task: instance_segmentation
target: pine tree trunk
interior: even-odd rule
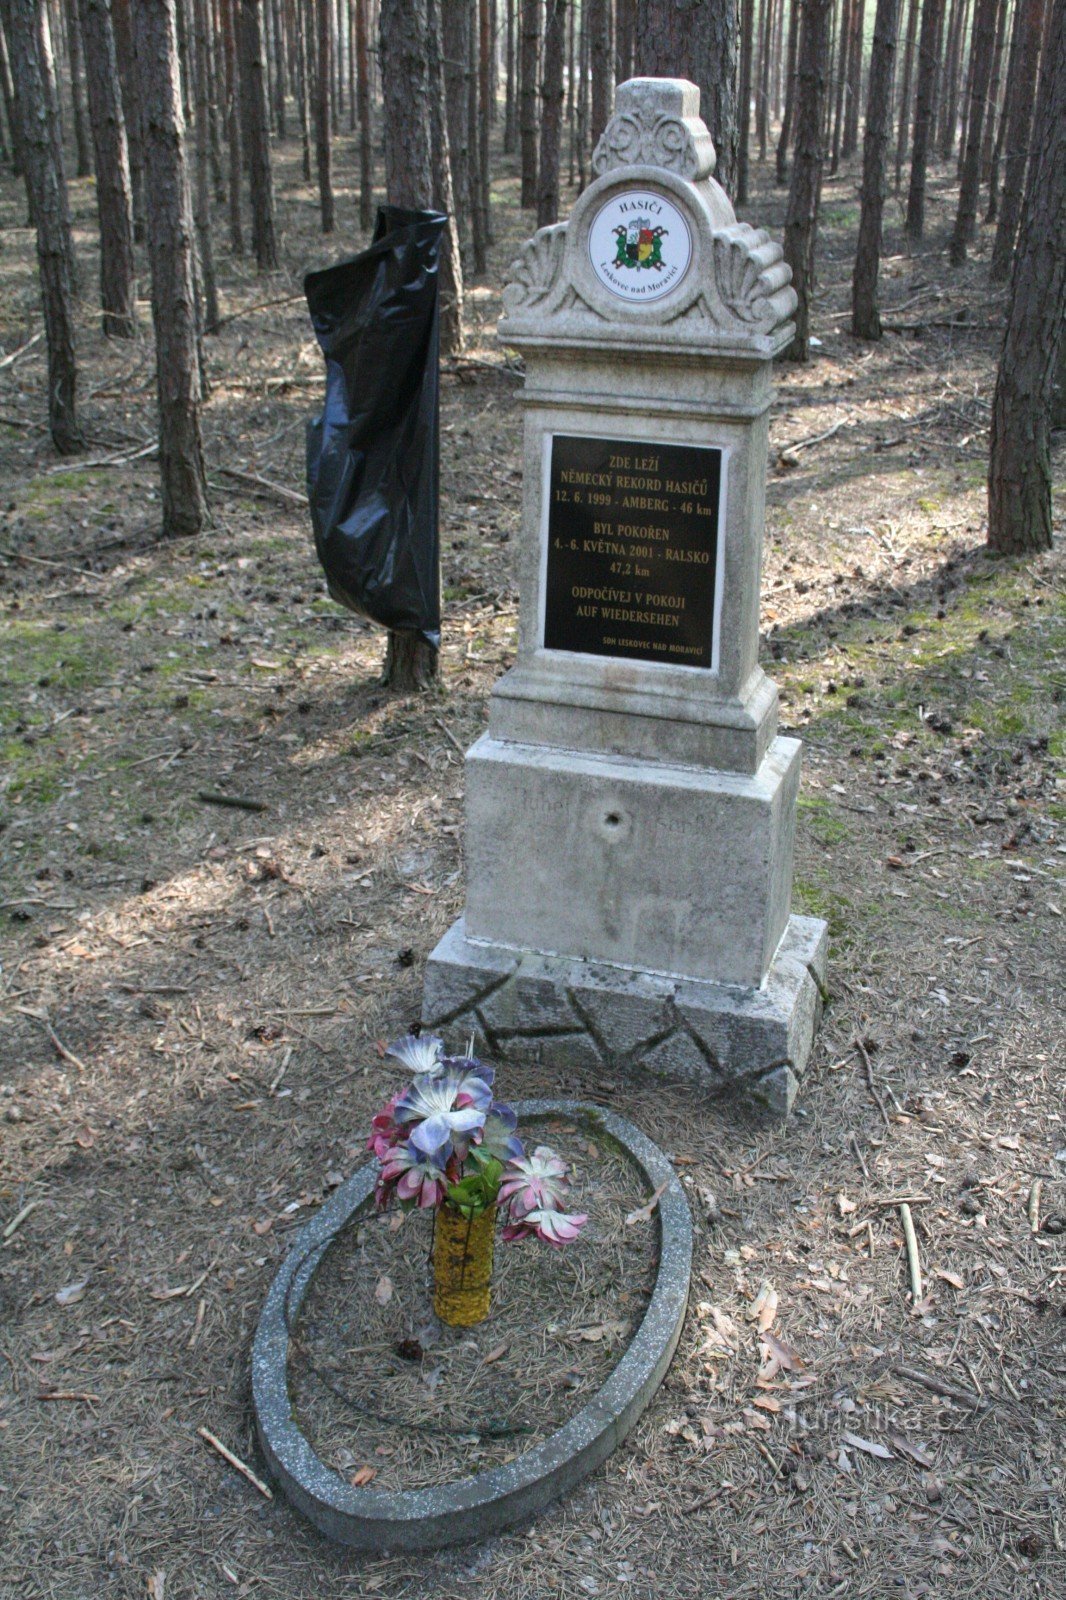
[[[319,191],[321,227],[322,234],[333,233],[335,225],[335,207],[332,180],[332,91],[333,85],[331,11],[330,0],[314,0],[316,28],[317,59],[315,118],[316,166]]]
[[[634,75],[634,63],[636,16],[637,7],[643,0],[616,0],[615,46],[616,68],[616,83],[625,82]],[[575,9],[572,4],[571,11]]]
[[[637,6],[634,65],[637,74],[687,78],[701,89],[700,113],[711,134],[717,157],[715,176],[729,194],[735,193],[738,155],[738,118],[737,71],[740,28],[736,0],[705,0],[695,8],[684,0],[640,0]]]
[[[735,189],[735,202],[737,206],[747,205],[748,197],[752,72],[755,17],[755,0],[740,0],[740,62],[738,92],[738,123]]]
[[[470,201],[471,245],[475,273],[480,275],[486,272],[488,242],[483,207],[484,187],[482,179],[479,103],[479,73],[480,61],[479,28],[476,24],[478,0],[473,0],[468,46],[468,134],[467,141]]]
[[[775,0],[761,0],[760,19],[758,33],[759,45],[756,80],[756,138],[758,142],[760,163],[765,162],[767,155],[770,94],[772,37],[776,12]]]
[[[842,6],[837,55],[837,66],[835,82],[833,88],[835,105],[830,158],[830,173],[835,175],[839,166],[844,120],[844,102],[847,80],[847,54],[852,12],[856,0],[842,0]]]
[[[86,84],[91,127],[95,149],[97,206],[100,232],[102,329],[106,337],[133,338],[136,325],[136,269],[134,252],[132,198],[126,137],[109,0],[81,0],[81,22],[86,68]]]
[[[448,134],[454,205],[460,239],[469,239],[471,208],[469,146],[470,124],[470,96],[472,91],[470,34],[472,15],[470,0],[442,0],[441,22],[443,63]]]
[[[1011,39],[1008,53],[1006,82],[996,124],[996,131],[988,179],[989,198],[985,219],[986,225],[996,221],[998,210],[999,177],[1016,73],[1018,40],[1017,19],[1023,7],[1020,3],[1014,6],[1014,25],[1011,29]],[[1009,7],[1004,6],[1004,17]]]
[[[950,250],[950,261],[953,266],[959,266],[966,260],[967,248],[976,231],[976,213],[980,179],[980,162],[983,128],[994,54],[997,0],[976,0],[971,51],[974,67],[967,130],[964,168],[954,229]]]
[[[862,200],[857,250],[852,287],[852,332],[857,338],[880,340],[882,332],[877,302],[877,288],[882,240],[882,221],[886,182],[887,152],[891,129],[892,93],[899,19],[900,0],[877,0],[869,78],[863,156]]]
[[[231,252],[239,257],[244,253],[241,198],[243,169],[242,152],[242,128],[236,43],[236,30],[234,8],[238,0],[220,0],[220,12],[225,80],[225,118],[228,154],[228,217]]]
[[[92,145],[85,103],[85,85],[83,77],[83,42],[77,14],[77,0],[65,0],[64,18],[66,26],[70,76],[71,99],[76,149],[76,175],[80,178],[90,176],[93,171]]]
[[[297,108],[301,145],[301,169],[304,180],[310,182],[312,175],[311,145],[311,103],[313,95],[311,63],[311,47],[308,35],[308,7],[304,0],[293,0],[291,13],[296,40],[297,94]]]
[[[993,401],[988,492],[989,514],[988,545],[997,552],[1011,554],[1052,548],[1052,515],[1049,425],[1063,342],[1063,308],[1066,303],[1066,70],[1066,0],[1053,0],[1042,62],[1008,320]]]
[[[798,67],[795,155],[785,224],[784,255],[792,271],[792,282],[799,301],[795,316],[796,334],[784,357],[797,363],[809,360],[809,322],[814,270],[814,248],[818,203],[824,155],[824,119],[827,88],[830,13],[832,0],[804,0]]]
[[[429,49],[430,111],[432,144],[432,205],[449,219],[443,235],[440,268],[440,347],[443,354],[454,357],[463,350],[463,277],[453,189],[453,176],[450,154],[441,28],[441,0],[426,0]]]
[[[515,11],[517,0],[504,0],[506,10],[505,59],[505,109],[503,150],[505,154],[512,154],[516,148],[517,138],[517,86],[515,26]]]
[[[613,49],[611,0],[585,0],[588,8],[590,81],[590,144],[594,150],[612,114],[614,98],[614,53]]]
[[[4,0],[4,23],[14,82],[18,85],[21,149],[36,227],[38,264],[48,355],[48,422],[54,446],[60,454],[74,454],[84,446],[77,421],[74,319],[74,294],[66,219],[67,211],[64,176],[55,159],[57,136],[53,124],[55,113],[39,58],[40,7],[44,0]]]
[[[3,24],[0,22],[0,86],[10,135],[11,149],[10,156],[12,175],[17,178],[23,176],[23,164],[21,154],[20,116],[18,111],[14,84],[11,73],[8,47]]]
[[[546,0],[543,70],[541,94],[543,105],[541,129],[539,182],[537,201],[537,224],[540,228],[558,221],[560,196],[560,167],[566,15],[566,0]]]
[[[287,138],[285,44],[284,17],[281,0],[271,0],[271,11],[274,70],[273,75],[273,99],[275,124],[278,140],[283,141]]]
[[[134,240],[141,243],[145,236],[145,205],[143,167],[143,142],[139,91],[133,34],[131,0],[112,0],[111,12],[127,141],[134,223]]]
[[[207,0],[193,0],[193,22],[196,68],[196,101],[195,116],[196,150],[195,217],[200,273],[204,303],[204,332],[216,333],[219,323],[219,308],[213,252],[211,220],[210,169],[210,126],[208,56],[210,44]]]
[[[258,269],[263,272],[277,270],[279,264],[277,245],[273,181],[270,155],[265,63],[261,15],[262,0],[237,0],[239,7],[240,77],[243,112],[242,124],[247,146],[246,157],[249,180],[252,223],[252,244]]]
[[[382,86],[387,199],[393,205],[424,209],[431,198],[433,177],[427,0],[381,0],[379,18],[379,58]],[[389,631],[383,683],[401,692],[426,688],[438,674],[438,653],[419,633],[412,631]]]
[[[185,153],[185,130],[181,102],[175,0],[135,0],[134,17],[143,123],[149,254],[152,286],[152,310],[155,333],[164,537],[199,533],[208,511],[200,429],[200,374],[198,358],[194,280],[193,231]]]
[[[478,63],[478,96],[480,115],[478,126],[480,197],[483,232],[486,245],[494,244],[494,231],[491,203],[491,176],[490,129],[495,120],[496,96],[493,49],[492,0],[480,0],[479,14]]]
[[[60,179],[60,190],[63,212],[63,226],[72,292],[76,300],[80,291],[79,270],[73,240],[73,225],[66,179],[62,131],[62,122],[49,10],[47,0],[43,0],[37,11],[37,50],[38,64],[50,110],[47,126],[53,149],[53,162]]]
[[[842,159],[849,160],[854,154],[857,147],[861,100],[865,0],[855,0],[849,45],[848,62],[848,82],[841,153]]]
[[[538,135],[537,86],[542,0],[521,0],[521,36],[520,141],[521,163],[521,183],[520,204],[524,209],[536,206],[537,190]],[[602,4],[602,0],[591,0],[591,4]]]
[[[963,28],[963,39],[960,43],[960,72],[953,87],[960,99],[962,112],[959,145],[958,168],[958,181],[961,182],[967,139],[967,121],[970,110],[974,67],[974,58],[972,50],[964,50],[965,28]],[[938,103],[938,115],[944,116],[944,74],[942,74]],[[952,107],[952,135],[957,115],[957,107]],[[963,61],[965,57],[965,70],[963,73]],[[963,88],[963,76],[966,83]]]
[[[356,13],[356,89],[358,110],[360,165],[360,223],[364,230],[369,230],[373,220],[373,155],[371,118],[367,0],[355,0]]]
[[[948,162],[953,153],[958,114],[960,63],[968,0],[953,0],[948,15],[946,49],[942,72],[942,85],[940,97],[940,125],[937,131],[936,143],[942,160]]]
[[[790,6],[785,77],[785,103],[775,158],[775,182],[783,186],[788,180],[788,160],[794,116],[798,40],[801,0],[790,0]]]
[[[1006,129],[1003,191],[991,261],[991,277],[994,282],[1004,282],[1009,278],[1024,189],[1044,19],[1045,0],[1018,0],[1014,29],[1017,41],[1017,59],[1012,75],[1008,124]]]
[[[997,128],[1002,70],[1002,61],[1006,32],[1006,25],[1011,0],[997,0],[997,19],[991,79],[988,93],[980,157],[980,184],[986,186],[990,181],[994,142]]]
[[[911,91],[919,9],[919,0],[909,0],[902,83],[898,115],[895,169],[895,193],[899,193],[902,183],[902,170],[908,147],[907,135],[910,117]]]
[[[589,134],[591,89],[589,79],[590,44],[587,23],[587,7],[582,3],[577,45],[578,69],[578,81],[576,94],[574,140],[576,152],[578,189],[583,189],[586,183],[590,150]]]
[[[935,118],[937,77],[937,43],[944,0],[923,0],[918,51],[918,64],[910,180],[906,220],[906,232],[912,241],[919,241],[923,234],[927,162]]]

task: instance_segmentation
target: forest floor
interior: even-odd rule
[[[486,725],[488,692],[515,650],[521,383],[494,336],[505,266],[531,227],[506,162],[494,192],[499,235],[488,278],[467,290],[468,356],[445,366],[442,412],[445,615],[440,688],[406,699],[380,689],[383,636],[328,601],[301,506],[232,473],[253,473],[301,493],[303,425],[321,400],[321,365],[299,293],[302,271],[359,244],[354,194],[339,191],[340,234],[324,250],[314,200],[289,151],[278,175],[285,269],[265,280],[223,252],[219,267],[227,325],[205,344],[213,388],[204,417],[214,522],[200,538],[159,543],[152,340],[107,344],[95,329],[92,185],[72,188],[85,284],[79,342],[88,455],[57,461],[44,431],[42,343],[0,369],[0,1593],[14,1597],[413,1597],[697,1596],[1060,1597],[1066,1594],[1066,1105],[1063,1094],[1063,715],[1066,662],[1060,499],[1055,554],[994,562],[983,553],[987,423],[1005,296],[987,287],[988,229],[964,270],[945,265],[954,190],[945,171],[933,176],[928,241],[910,254],[891,203],[882,291],[890,335],[868,346],[847,334],[848,289],[858,214],[856,169],[825,183],[812,361],[777,374],[764,568],[763,655],[782,692],[783,723],[805,740],[794,903],[830,920],[829,1004],[797,1112],[786,1129],[765,1130],[683,1086],[527,1069],[506,1090],[608,1099],[674,1156],[692,1197],[698,1244],[690,1312],[671,1373],[643,1420],[601,1470],[526,1528],[475,1547],[423,1558],[357,1555],[329,1545],[279,1499],[266,1500],[201,1438],[203,1426],[255,1467],[248,1352],[260,1306],[293,1230],[360,1161],[370,1114],[396,1080],[379,1051],[418,1017],[423,959],[462,908],[463,752]],[[19,189],[0,181],[0,346],[12,353],[40,327],[34,253]],[[762,1385],[754,1303],[777,1294],[773,1331],[796,1358]],[[899,1201],[914,1212],[924,1295],[910,1304]],[[757,167],[761,187],[747,216],[780,232],[785,197]],[[208,790],[260,803],[256,813],[202,802]],[[342,140],[335,172],[356,169]]]

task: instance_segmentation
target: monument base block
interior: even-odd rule
[[[822,920],[792,915],[763,984],[755,989],[642,972],[606,963],[521,950],[498,943],[467,938],[463,918],[456,922],[430,955],[425,974],[422,1026],[473,1039],[493,1062],[538,1063],[588,1072],[626,1070],[691,1080],[708,1089],[742,1099],[778,1120],[788,1116],[809,1056],[821,1006],[827,950],[827,926]]]

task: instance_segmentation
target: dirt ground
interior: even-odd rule
[[[21,1600],[410,1597],[483,1593],[510,1600],[559,1596],[1066,1597],[1066,1130],[1063,1088],[1063,697],[1066,661],[1062,555],[993,563],[982,554],[984,456],[1003,295],[987,288],[987,229],[969,267],[946,268],[952,188],[934,181],[928,242],[910,256],[891,204],[883,294],[892,333],[877,347],[850,339],[846,307],[858,206],[855,169],[825,184],[813,360],[781,372],[773,421],[763,609],[765,659],[782,690],[783,722],[806,741],[794,903],[831,922],[830,1002],[798,1111],[786,1129],[766,1130],[678,1085],[525,1072],[507,1090],[607,1100],[671,1152],[692,1196],[698,1247],[689,1319],[670,1376],[637,1429],[601,1470],[527,1528],[477,1547],[420,1559],[345,1553],[243,1479],[197,1433],[203,1426],[259,1471],[249,1406],[249,1347],[260,1305],[293,1230],[361,1158],[368,1120],[391,1080],[379,1048],[418,1017],[422,961],[462,906],[462,753],[485,725],[487,694],[515,648],[520,381],[494,340],[503,270],[531,223],[517,211],[512,169],[496,185],[498,237],[489,278],[468,291],[469,355],[447,366],[443,394],[444,647],[439,691],[393,699],[378,687],[383,638],[327,600],[301,505],[232,471],[301,492],[303,424],[321,398],[320,364],[298,293],[303,270],[358,244],[353,193],[340,191],[338,241],[324,251],[311,192],[289,159],[279,181],[286,268],[265,281],[225,254],[219,263],[228,324],[206,346],[213,387],[204,420],[215,523],[197,540],[158,544],[151,341],[106,345],[94,327],[92,187],[73,187],[85,287],[80,338],[87,457],[57,461],[43,428],[41,343],[0,369],[0,1134],[0,1594]],[[40,327],[33,249],[20,192],[0,180],[0,345],[10,354]],[[923,1293],[912,1305],[899,1204],[912,1210]],[[763,175],[750,218],[780,229],[785,197]],[[256,812],[203,802],[205,791],[256,803]]]

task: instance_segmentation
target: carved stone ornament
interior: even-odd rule
[[[577,201],[569,222],[543,228],[524,244],[511,266],[504,290],[500,337],[515,346],[623,344],[643,348],[729,348],[739,355],[768,360],[788,342],[796,299],[780,246],[766,232],[738,222],[727,195],[711,175],[716,158],[710,137],[699,116],[699,89],[685,80],[638,78],[618,86],[615,111],[592,161],[598,175]]]
[[[591,161],[597,177],[619,167],[648,166],[670,171],[694,183],[713,173],[717,157],[708,131],[698,115],[699,89],[683,80],[637,79],[619,86],[615,111],[597,145]]]

